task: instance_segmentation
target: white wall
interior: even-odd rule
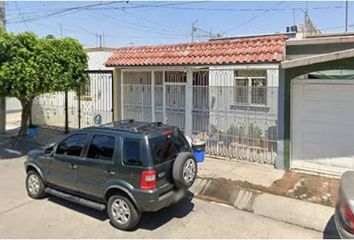
[[[87,51],[88,59],[88,69],[91,70],[113,70],[113,68],[108,68],[104,66],[105,61],[112,55],[113,51],[95,51],[93,52],[89,51],[88,53]]]
[[[21,104],[19,100],[15,98],[8,98],[10,97],[6,98],[6,112],[9,113],[19,112],[23,109],[22,108]]]

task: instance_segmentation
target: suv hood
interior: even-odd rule
[[[42,149],[38,149],[30,151],[27,155],[28,158],[33,158],[44,154],[44,150]]]

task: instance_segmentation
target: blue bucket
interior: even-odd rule
[[[198,149],[193,151],[194,156],[196,159],[197,163],[202,163],[204,161],[205,157],[205,151],[202,149]]]
[[[193,152],[194,156],[196,159],[197,163],[201,163],[204,162],[205,156],[205,147],[206,143],[204,142],[200,142],[196,144],[192,144]]]
[[[27,131],[27,135],[32,138],[36,138],[38,135],[38,131],[37,129],[39,128],[35,127],[28,127]]]

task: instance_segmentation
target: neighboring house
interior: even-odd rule
[[[115,49],[102,47],[103,48],[89,48],[85,49],[88,56],[88,72],[90,81],[77,92],[74,91],[68,92],[66,101],[65,93],[61,92],[53,94],[44,94],[34,100],[32,111],[32,123],[39,125],[45,125],[59,127],[66,127],[66,115],[67,117],[67,126],[70,128],[80,128],[89,126],[99,122],[110,122],[113,118],[113,88],[113,68],[105,67],[104,64],[105,60],[110,56]],[[65,106],[66,102],[67,104],[67,112]]]
[[[166,45],[118,48],[107,61],[106,66],[115,68],[115,119],[131,119],[146,121],[159,121],[180,127],[188,135],[207,140],[207,150],[209,154],[230,158],[245,159],[258,162],[273,164],[276,156],[277,126],[277,102],[279,65],[282,60],[288,34],[275,34],[269,35],[212,40],[205,42],[187,43]]]
[[[278,109],[279,131],[278,156],[276,163],[277,168],[288,168],[335,174],[340,174],[347,170],[354,170],[354,113],[353,109],[354,103],[354,33],[341,34],[319,35],[299,40],[289,40],[286,44],[286,60],[281,63]]]

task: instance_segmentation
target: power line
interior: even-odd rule
[[[163,5],[156,5],[154,6],[150,6],[148,7],[155,8],[162,8],[180,10],[188,10],[209,11],[223,11],[240,12],[244,11],[245,12],[262,12],[269,9],[265,8],[215,8],[195,7],[178,7]],[[342,9],[345,7],[341,6],[329,6],[325,7],[312,7],[311,10],[323,10],[338,9]],[[300,10],[297,8],[273,8],[275,9],[271,9],[271,11],[287,11]],[[110,8],[108,8],[95,8],[95,10],[106,10]],[[196,2],[199,3],[201,2]]]
[[[345,26],[346,25],[339,25],[341,26],[336,26],[321,28],[317,30],[320,30],[322,31],[327,30],[342,29],[345,27]],[[354,24],[349,24],[348,27],[354,27]]]
[[[163,27],[164,28],[159,28],[159,29],[163,31],[167,31],[176,33],[181,34],[185,34],[179,31],[171,30],[172,29],[175,27],[168,26],[152,20],[146,18],[141,16],[138,16],[134,14],[128,12],[124,9],[123,11],[124,13],[137,19],[139,19],[152,24]],[[158,29],[158,28],[154,27],[157,29]]]
[[[135,23],[131,23],[127,21],[120,19],[118,19],[119,23],[115,22],[113,23],[117,26],[119,26],[127,29],[141,31],[149,33],[156,34],[164,36],[186,36],[186,34],[180,34],[176,33],[166,32],[166,30],[157,30],[151,27],[149,27],[145,25],[143,26]],[[111,22],[112,17],[111,16],[107,16],[104,18],[101,17],[105,15],[103,15],[100,12],[100,16],[95,14],[96,17],[108,22]],[[85,14],[90,15],[92,14],[86,12]],[[122,22],[129,25],[124,25],[120,22]]]
[[[157,5],[158,1],[155,6],[155,4],[140,4],[132,3],[135,5],[131,6],[116,7],[104,8],[96,8],[97,6],[110,5],[125,2],[129,3],[127,2],[129,1],[121,1],[117,2],[110,2],[93,4],[75,7],[61,9],[53,12],[38,16],[39,15],[28,18],[23,20],[13,21],[9,22],[12,23],[21,23],[25,21],[27,22],[30,21],[35,21],[40,19],[45,18],[51,17],[64,14],[75,11],[90,10],[96,10],[103,9],[101,10],[118,9],[122,10],[127,9],[132,9],[149,8],[153,8],[157,6],[159,7],[177,5],[193,4],[196,3],[204,2],[206,1],[190,2],[186,2],[168,3]]]
[[[22,11],[21,11],[20,7],[19,7],[17,2],[15,2],[15,5],[18,11],[18,13],[21,19],[23,20],[24,18]],[[30,29],[27,23],[25,21],[24,24],[28,31],[30,31]]]
[[[108,5],[116,4],[118,2],[109,2],[107,3],[100,3],[87,5],[75,7],[68,8],[64,9],[51,13],[46,14],[39,16],[25,19],[18,21],[9,21],[9,23],[20,23],[33,21],[38,20],[43,18],[47,18],[55,16],[60,15],[74,11],[82,10],[90,8],[97,6]]]
[[[224,35],[232,31],[244,26],[245,25],[254,20],[262,16],[270,11],[283,3],[285,1],[281,1],[279,2],[270,8],[265,10],[259,14],[249,19],[244,22],[243,22],[236,26],[224,32],[223,35]]]

